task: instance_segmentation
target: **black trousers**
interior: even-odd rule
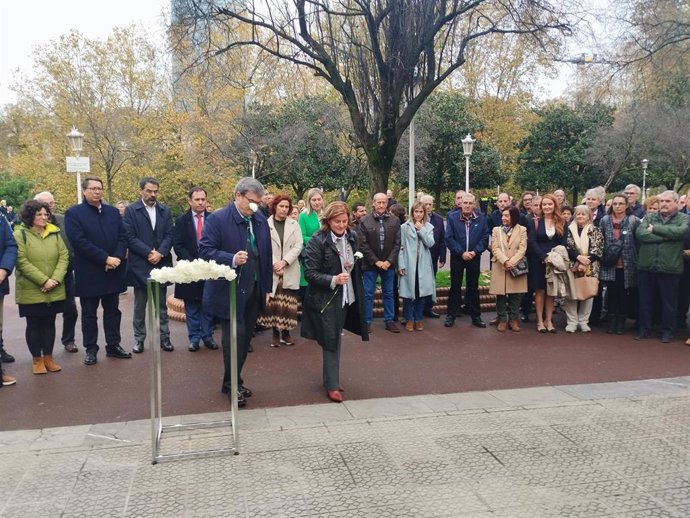
[[[237,359],[238,381],[240,385],[244,384],[241,375],[242,369],[247,357],[249,347],[260,309],[259,293],[257,283],[251,283],[246,294],[244,312],[237,314]],[[221,342],[223,353],[224,367],[223,388],[231,390],[231,370],[232,360],[230,352],[230,336],[231,334],[230,321],[226,319],[220,319],[221,327]]]
[[[615,281],[607,281],[608,307],[608,311],[609,317],[619,317],[627,318],[629,310],[628,302],[630,297],[630,295],[625,287],[624,274],[624,268],[617,268],[615,271]]]
[[[424,307],[424,311],[427,312],[432,311],[434,306],[433,298],[434,297],[430,295],[425,297]],[[434,273],[434,277],[436,276],[438,268],[438,261],[432,261],[433,265],[432,263]]]
[[[65,285],[66,296],[63,314],[63,323],[61,339],[61,343],[64,345],[75,342],[75,331],[78,315],[75,298],[75,284],[74,273],[70,270],[65,277],[64,283]]]
[[[82,312],[81,325],[84,348],[88,351],[92,351],[96,352],[99,350],[98,339],[98,318],[97,313],[99,302],[103,309],[103,325],[105,337],[106,350],[110,350],[113,347],[120,345],[121,337],[120,327],[121,325],[121,313],[119,309],[119,292],[98,297],[80,297],[80,303]]]
[[[451,254],[450,264],[451,268],[451,284],[448,305],[448,314],[454,316],[460,316],[461,310],[461,291],[463,276],[465,273],[465,294],[464,298],[465,310],[472,318],[480,316],[481,312],[479,300],[479,294],[480,256],[478,255],[470,261],[464,261],[461,257]]]
[[[671,336],[675,335],[677,321],[678,292],[681,275],[658,273],[640,270],[638,274],[639,292],[639,333],[644,334],[651,334],[655,307],[661,307],[661,327],[662,335]]]
[[[25,335],[26,341],[31,355],[36,358],[46,355],[52,355],[56,332],[55,322],[56,320],[56,314],[41,316],[27,316],[26,321],[27,325]]]

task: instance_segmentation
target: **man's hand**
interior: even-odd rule
[[[7,271],[3,269],[0,269],[0,283],[4,282],[4,281],[7,277]]]
[[[245,264],[248,260],[248,252],[243,250],[239,250],[241,251],[236,252],[234,256],[234,261],[236,266],[240,266]]]
[[[106,258],[105,265],[105,269],[106,271],[116,269],[121,264],[121,260],[120,259],[116,257],[109,256]]]
[[[162,260],[163,256],[158,251],[154,250],[152,250],[149,254],[147,258],[149,263],[155,265],[159,263]]]
[[[445,264],[445,261],[439,261],[439,269],[440,269],[444,268]]]
[[[650,233],[654,232],[653,231],[653,225],[651,224],[649,224],[647,228],[647,231]]]
[[[471,252],[464,252],[462,255],[462,259],[466,261],[471,261],[476,255],[477,254],[473,251],[469,251]]]

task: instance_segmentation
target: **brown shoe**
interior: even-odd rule
[[[44,363],[44,358],[42,357],[34,357],[33,359],[32,370],[33,374],[37,374],[38,375],[47,373],[47,371],[46,367]]]
[[[416,322],[415,323],[415,329],[418,331],[422,331],[424,330],[424,326],[423,322],[419,321],[418,321]]]
[[[509,329],[513,332],[519,333],[521,330],[518,320],[509,320],[508,325]]]
[[[507,322],[505,321],[499,321],[497,324],[497,331],[501,332],[505,332],[507,329]]]
[[[58,372],[62,370],[60,366],[53,360],[52,355],[44,355],[43,358],[44,363],[45,367],[48,372]]]
[[[400,333],[400,329],[396,323],[394,321],[390,321],[385,324],[385,329],[390,332],[395,333]]]
[[[414,322],[412,321],[407,321],[405,324],[405,330],[409,332],[415,331],[414,330]]]

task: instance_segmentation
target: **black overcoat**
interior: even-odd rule
[[[366,321],[364,314],[364,298],[361,267],[362,259],[355,262],[351,273],[356,302],[342,309],[342,295],[340,291],[333,298],[334,292],[330,286],[333,276],[343,273],[339,255],[329,231],[320,231],[313,235],[307,245],[304,260],[304,274],[308,284],[306,295],[303,301],[301,332],[302,337],[315,340],[326,350],[335,350],[342,330],[335,324],[340,320],[336,318],[337,312],[346,311],[344,329],[360,336],[364,342],[369,339]],[[352,232],[348,232],[347,237],[354,254],[358,249],[357,236]]]

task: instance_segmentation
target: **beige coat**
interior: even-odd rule
[[[492,264],[491,272],[490,293],[496,295],[504,295],[518,293],[524,293],[528,292],[527,274],[515,277],[502,267],[506,261],[510,259],[515,263],[519,262],[525,255],[527,248],[527,229],[523,226],[517,224],[507,236],[500,226],[494,227],[491,238]]]
[[[289,217],[286,219],[283,239],[283,246],[281,247],[280,239],[274,224],[274,218],[272,215],[268,220],[271,238],[272,252],[272,264],[284,259],[288,264],[284,271],[283,278],[283,289],[299,290],[300,285],[300,265],[298,259],[303,246],[302,233],[298,222]],[[275,294],[280,277],[273,272],[272,294]]]

